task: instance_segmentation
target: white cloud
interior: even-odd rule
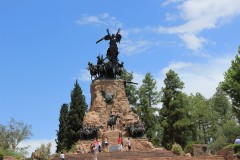
[[[162,4],[163,6],[168,5],[172,3],[175,3],[180,2],[185,0],[167,0],[163,3]]]
[[[162,69],[162,71],[165,75],[170,69],[175,70],[181,70],[182,69],[191,67],[193,64],[192,63],[184,62],[171,62],[170,65],[169,65],[166,67]]]
[[[144,52],[150,48],[155,44],[149,41],[144,40],[134,41],[134,42],[130,40],[125,40],[124,42],[119,45],[120,51],[125,54],[127,55],[131,55],[140,53]]]
[[[120,52],[127,55],[132,55],[141,53],[145,52],[150,49],[154,47],[154,46],[163,45],[167,46],[171,45],[171,46],[176,44],[173,42],[169,42],[155,41],[139,40],[137,40],[133,41],[129,39],[125,39],[120,45],[119,43]]]
[[[179,15],[168,13],[166,13],[165,16],[167,21],[173,21],[177,19],[178,17],[179,19]]]
[[[166,5],[170,3],[174,3],[178,2],[177,8],[179,12],[180,17],[185,21],[183,24],[176,26],[170,27],[166,27],[160,26],[156,31],[160,33],[177,34],[184,42],[189,49],[194,50],[198,50],[203,48],[203,44],[207,42],[206,38],[201,37],[200,34],[203,30],[212,29],[220,26],[229,21],[234,17],[239,15],[240,11],[238,6],[240,6],[240,0],[220,0],[222,1],[216,0],[205,0],[207,1],[199,0],[167,0],[162,4]]]
[[[157,82],[157,87],[159,91],[160,91],[163,86],[164,88],[164,82],[163,82],[166,77],[166,73],[171,69],[175,71],[177,73],[181,80],[185,84],[184,87],[183,91],[189,95],[193,92],[193,94],[200,93],[207,98],[210,98],[215,93],[216,89],[220,82],[224,80],[224,74],[230,66],[231,64],[231,60],[235,58],[235,54],[230,54],[219,58],[214,57],[210,59],[208,59],[203,63],[196,63],[180,61],[181,62],[172,62],[167,66],[161,69],[159,73],[154,76],[154,78]],[[142,81],[144,78],[146,76],[135,72],[133,74],[134,78],[133,81],[138,83],[138,87],[142,86]],[[161,107],[161,104],[159,104],[159,107]],[[151,74],[154,75],[156,74]]]
[[[165,73],[170,69],[174,70],[179,76],[182,82],[183,81],[185,85],[184,91],[188,94],[192,93],[194,94],[198,92],[205,96],[207,98],[209,98],[214,94],[217,87],[219,83],[220,82],[224,80],[224,72],[230,67],[231,61],[234,57],[236,55],[231,55],[223,57],[205,60],[207,61],[203,63],[199,63],[177,62],[173,62],[161,70],[160,77],[165,77]],[[164,78],[160,78],[161,81]]]
[[[36,151],[35,150],[41,146],[41,144],[45,144],[45,145],[49,143],[49,141],[52,145],[51,150],[51,154],[55,153],[56,149],[56,143],[54,139],[48,139],[50,140],[45,139],[42,139],[38,140],[29,140],[21,142],[18,146],[19,147],[25,147],[29,146],[28,150],[27,148],[28,154],[27,156],[30,157],[32,152]]]
[[[91,81],[91,76],[88,70],[86,69],[82,70],[80,70],[80,73],[78,79],[81,81],[85,81],[86,82]]]
[[[196,35],[192,34],[182,34],[184,35],[180,35],[180,37],[185,43],[188,48],[192,50],[196,50],[200,48],[202,48],[202,44],[205,42],[208,42],[202,37],[197,37]]]
[[[136,72],[133,72],[133,81],[134,83],[138,83],[137,87],[138,86],[139,88],[142,84],[142,80],[144,79],[145,75],[140,74]]]
[[[109,15],[108,13],[104,13],[102,14],[101,14],[97,16],[82,15],[80,19],[76,21],[77,24],[82,25],[90,25],[103,26],[101,25],[106,26],[112,28],[122,28],[123,26],[123,24],[114,17]]]

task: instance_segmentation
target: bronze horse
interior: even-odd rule
[[[107,123],[107,129],[108,131],[108,126],[112,127],[111,128],[111,130],[114,130],[114,125],[115,127],[117,118],[121,117],[118,115],[114,115],[110,116],[110,117]]]

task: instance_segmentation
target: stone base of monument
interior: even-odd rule
[[[124,84],[124,80],[118,80],[104,79],[102,80],[96,80],[92,82],[90,92],[91,90],[91,105],[89,110],[86,114],[84,118],[84,125],[97,126],[103,126],[105,130],[107,126],[110,114],[111,111],[113,115],[118,115],[120,118],[117,119],[117,123],[115,127],[116,128],[120,129],[125,126],[129,124],[132,124],[139,121],[139,118],[137,114],[136,114],[131,110],[129,102],[126,96]],[[108,97],[106,95],[110,96],[110,99],[107,100]]]
[[[130,125],[137,124],[141,125],[141,121],[136,113],[133,112],[131,108],[125,92],[125,81],[120,79],[99,79],[93,81],[90,88],[91,96],[91,103],[89,111],[86,114],[84,118],[83,124],[88,127],[100,127],[98,134],[98,139],[103,145],[103,139],[107,137],[109,144],[107,148],[103,146],[103,151],[106,152],[117,151],[118,139],[119,135],[121,135],[123,140],[123,152],[128,150],[127,144],[127,140],[130,134],[126,131],[123,130]],[[151,144],[146,137],[138,138],[134,138],[130,137],[131,139],[131,143],[132,151],[151,151],[157,149]],[[86,152],[90,152],[90,145],[94,140],[94,139],[86,141],[79,141],[76,146],[75,153]],[[112,131],[110,126],[108,126],[110,118],[110,114],[112,116],[117,115],[118,117],[114,126],[114,128]],[[95,136],[91,138],[96,138]]]
[[[123,132],[118,129],[114,130],[111,130],[103,132],[102,131],[102,135],[104,135],[108,137],[108,140],[109,144],[107,148],[103,145],[102,148],[102,151],[105,152],[111,152],[118,151],[118,140],[119,132],[120,132],[124,135],[125,132]],[[149,151],[162,150],[162,148],[156,148],[152,145],[151,141],[150,143],[147,138],[130,138],[131,144],[131,151]],[[82,140],[78,142],[74,151],[74,153],[81,153],[85,152],[86,153],[90,152],[90,146],[94,141],[94,139],[90,140]],[[123,136],[123,147],[122,151],[126,151],[128,150],[127,141],[128,137],[125,137]],[[103,144],[103,139],[102,137],[98,137],[98,140]]]

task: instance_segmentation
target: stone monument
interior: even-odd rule
[[[127,146],[127,138],[131,137],[132,150],[155,150],[154,146],[150,143],[144,135],[145,129],[138,116],[138,115],[133,112],[131,108],[125,92],[125,80],[119,79],[122,72],[123,66],[123,62],[119,63],[118,56],[119,52],[118,50],[117,43],[120,43],[121,38],[120,29],[117,31],[116,35],[114,34],[110,35],[108,28],[107,30],[107,35],[102,38],[95,43],[98,43],[103,40],[109,40],[109,47],[106,54],[106,58],[101,55],[97,56],[97,63],[95,66],[92,62],[88,62],[88,69],[91,75],[92,81],[90,88],[91,96],[91,102],[89,111],[85,115],[83,124],[85,124],[81,132],[81,140],[77,146],[76,151],[80,153],[83,149],[85,152],[89,151],[89,147],[94,138],[98,137],[98,138],[104,145],[104,139],[107,139],[109,144],[103,151],[113,151],[117,144],[117,140],[120,135],[123,140],[123,150],[126,150]]]

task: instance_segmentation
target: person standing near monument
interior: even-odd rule
[[[119,151],[122,151],[122,139],[119,133],[118,142]]]
[[[127,141],[128,147],[128,151],[132,150],[131,149],[131,142],[129,136]]]
[[[61,152],[60,156],[61,160],[65,160],[65,156],[63,152]]]
[[[98,148],[96,148],[96,147],[93,143],[92,147],[92,151],[94,156],[93,159],[96,160],[97,160],[97,156],[99,152],[98,153]]]
[[[97,160],[97,156],[99,152],[99,145],[98,138],[95,138],[95,140],[92,145],[92,151],[94,155],[94,160]]]
[[[106,151],[108,152],[108,137],[109,136],[105,135],[103,142],[105,150]]]
[[[98,152],[99,150],[99,143],[98,138],[95,138],[94,145],[97,150]]]

